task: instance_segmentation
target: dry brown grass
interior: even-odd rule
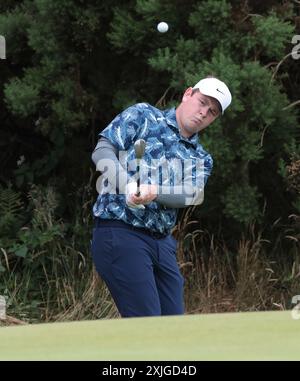
[[[85,289],[83,289],[82,295],[76,294],[73,287],[65,285],[60,294],[69,301],[68,305],[58,313],[54,315],[49,315],[47,320],[58,321],[68,321],[105,318],[118,318],[119,314],[106,286],[102,280],[99,277],[95,270],[93,270],[87,280]]]
[[[178,260],[185,279],[185,295],[186,313],[208,313],[242,311],[279,310],[290,308],[291,297],[300,292],[300,267],[299,252],[295,251],[295,259],[291,266],[284,262],[269,261],[266,254],[270,242],[262,238],[262,234],[255,231],[254,226],[250,226],[248,233],[237,241],[234,249],[229,250],[221,239],[198,227],[199,223],[190,219],[194,209],[189,209],[173,232],[178,241]]]

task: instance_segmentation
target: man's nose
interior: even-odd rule
[[[208,112],[208,108],[209,109],[206,105],[205,107],[202,107],[200,111],[200,115],[202,115],[202,117],[206,117]]]

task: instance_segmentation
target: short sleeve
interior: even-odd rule
[[[140,129],[144,122],[144,116],[143,109],[140,104],[131,106],[115,117],[111,123],[101,132],[100,131],[99,137],[103,136],[109,140],[118,150],[127,150],[133,143],[137,138],[139,134]]]

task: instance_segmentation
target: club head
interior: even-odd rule
[[[141,159],[145,153],[146,143],[144,139],[138,139],[134,144],[135,155],[137,159]]]

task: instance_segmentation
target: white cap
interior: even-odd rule
[[[211,77],[200,80],[193,88],[193,89],[197,89],[198,88],[202,94],[215,98],[220,103],[222,110],[222,114],[223,114],[226,108],[230,105],[232,98],[231,94],[226,84],[218,79],[216,78]]]

